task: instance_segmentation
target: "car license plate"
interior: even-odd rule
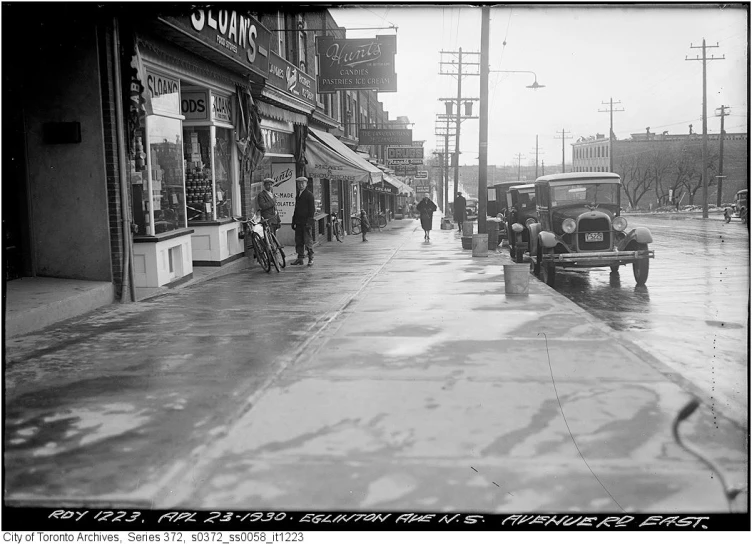
[[[585,242],[602,242],[603,240],[603,233],[601,232],[592,232],[590,233],[585,233]]]

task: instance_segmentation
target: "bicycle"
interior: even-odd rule
[[[243,226],[243,236],[245,243],[245,255],[251,257],[248,254],[249,244],[253,249],[254,257],[265,272],[269,273],[271,268],[271,261],[269,249],[264,237],[264,227],[252,218],[248,218],[234,217],[235,220],[240,222]],[[250,237],[250,245],[248,242]]]
[[[724,495],[730,512],[733,512],[733,508],[735,500],[740,493],[744,491],[745,487],[730,486],[720,468],[696,448],[683,441],[679,434],[679,426],[682,421],[690,417],[700,405],[700,401],[696,398],[693,398],[679,411],[672,424],[672,431],[673,437],[678,445],[698,459],[717,475],[719,481],[723,489]]]
[[[351,230],[352,234],[356,235],[361,233],[361,221],[359,217],[355,215],[351,215]]]
[[[385,212],[379,211],[374,218],[371,219],[371,223],[379,228],[379,229],[387,227],[387,220]]]
[[[272,230],[268,220],[261,218],[260,223],[262,226],[264,235],[264,239],[268,251],[269,259],[277,271],[280,272],[280,268],[286,268],[286,257],[281,245]]]
[[[335,237],[339,242],[343,242],[342,238],[344,235],[341,223],[336,212],[332,212],[330,215],[330,223],[332,231],[333,237]]]

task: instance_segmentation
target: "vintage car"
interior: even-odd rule
[[[535,183],[512,186],[508,188],[507,197],[508,201],[507,226],[507,232],[515,234],[509,237],[509,249],[510,255],[515,262],[520,263],[524,262],[524,256],[529,248],[529,240],[528,225],[538,222],[535,193]],[[513,226],[518,223],[517,229]]]
[[[731,209],[725,209],[724,214],[724,218],[726,223],[730,222],[732,218],[739,218],[743,224],[747,224],[749,229],[748,214],[748,189],[738,191],[736,194],[735,202]]]
[[[620,215],[620,177],[615,173],[579,172],[543,176],[536,179],[535,186],[539,222],[526,225],[530,247],[529,252],[535,275],[549,285],[554,287],[557,268],[611,267],[612,273],[618,273],[619,266],[631,264],[637,285],[643,285],[647,281],[649,269],[649,259],[654,257],[654,251],[648,248],[653,239],[649,229],[642,227],[627,230],[627,220]]]

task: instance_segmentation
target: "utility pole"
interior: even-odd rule
[[[722,203],[722,186],[724,177],[723,174],[723,148],[725,131],[724,128],[724,124],[725,116],[730,115],[726,111],[730,107],[722,105],[720,108],[720,113],[716,112],[716,116],[720,116],[721,118],[720,136],[719,165],[719,171],[717,189],[717,201],[716,205],[720,208]]]
[[[608,110],[598,110],[599,112],[610,113],[610,120],[609,143],[609,172],[614,172],[613,161],[613,142],[614,138],[613,125],[613,112],[622,112],[626,110],[620,109],[614,110],[614,104],[613,99],[611,96],[609,103],[610,106]],[[620,100],[615,103],[620,105]],[[606,102],[602,102],[602,104],[607,104]]]
[[[566,173],[565,166],[565,140],[570,138],[571,140],[572,136],[567,136],[565,135],[565,131],[566,130],[562,129],[561,134],[561,136],[557,136],[554,138],[561,138],[562,140],[562,173]],[[566,131],[567,135],[570,131]]]
[[[546,153],[544,152],[539,150],[538,139],[538,135],[536,135],[535,158],[536,156],[535,163],[535,176],[536,180],[538,177],[538,173],[539,155],[544,154]]]
[[[444,187],[442,201],[444,214],[448,209],[448,190],[449,170],[450,166],[449,159],[451,155],[450,150],[450,137],[454,136],[451,130],[450,122],[452,116],[437,114],[435,124],[435,136],[442,139],[437,141],[437,146],[442,146],[444,151],[439,153],[440,157],[440,168],[442,169],[443,189]]]
[[[518,172],[517,179],[518,181],[521,180],[521,159],[524,158],[519,152],[516,156],[516,157],[518,161]]]
[[[461,121],[467,119],[474,119],[479,117],[473,117],[469,111],[463,116],[460,108],[463,100],[466,104],[470,103],[470,110],[472,101],[479,100],[476,98],[462,98],[462,77],[470,75],[480,75],[479,71],[473,72],[468,72],[466,68],[471,67],[477,70],[480,66],[480,62],[470,62],[463,60],[463,56],[480,55],[480,52],[463,52],[461,47],[457,52],[440,51],[441,54],[449,54],[458,56],[458,62],[450,61],[440,61],[440,69],[446,64],[453,66],[457,66],[457,72],[450,71],[448,72],[440,71],[439,75],[450,75],[457,76],[458,82],[456,98],[440,98],[440,100],[447,102],[456,102],[457,108],[455,118],[455,150],[453,155],[454,165],[454,195],[458,189],[459,172],[460,128]],[[446,115],[450,117],[450,109],[448,106]]]
[[[546,162],[542,161],[542,175],[545,175],[545,163]]]
[[[490,9],[487,5],[482,7],[481,31],[480,78],[479,131],[479,166],[478,189],[478,234],[488,233],[486,224],[488,195],[487,186],[487,167],[488,161],[487,157],[488,145],[488,91],[489,69],[489,41]]]
[[[703,37],[702,46],[696,46],[690,45],[690,48],[702,48],[702,59],[698,57],[695,59],[688,59],[685,55],[685,60],[703,60],[703,104],[702,108],[703,128],[702,149],[703,203],[703,219],[708,219],[708,190],[707,167],[707,99],[706,80],[707,82],[706,71],[707,61],[712,60],[725,60],[725,55],[721,58],[712,57],[707,59],[706,49],[719,47],[717,42],[716,46],[706,46],[706,42]]]

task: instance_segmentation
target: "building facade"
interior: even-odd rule
[[[37,46],[4,53],[4,107],[3,225],[5,248],[6,281],[33,275],[110,282],[113,300],[134,300],[134,289],[169,286],[191,279],[194,266],[223,266],[244,255],[237,216],[253,213],[262,178],[273,177],[283,223],[283,244],[293,241],[289,225],[295,198],[294,179],[306,175],[317,203],[317,242],[327,240],[327,213],[340,213],[343,220],[361,208],[363,188],[383,183],[383,148],[371,145],[366,161],[357,152],[359,127],[385,125],[389,119],[375,91],[316,92],[318,64],[314,43],[317,35],[346,36],[327,10],[246,12],[228,5],[228,9],[176,7],[167,12],[147,7],[136,12],[111,5],[81,5],[72,19],[62,6],[11,5],[13,19],[33,27]],[[327,173],[315,172],[306,147],[322,143],[311,136],[315,130],[337,141]],[[332,175],[340,165],[352,162],[363,181]]]

